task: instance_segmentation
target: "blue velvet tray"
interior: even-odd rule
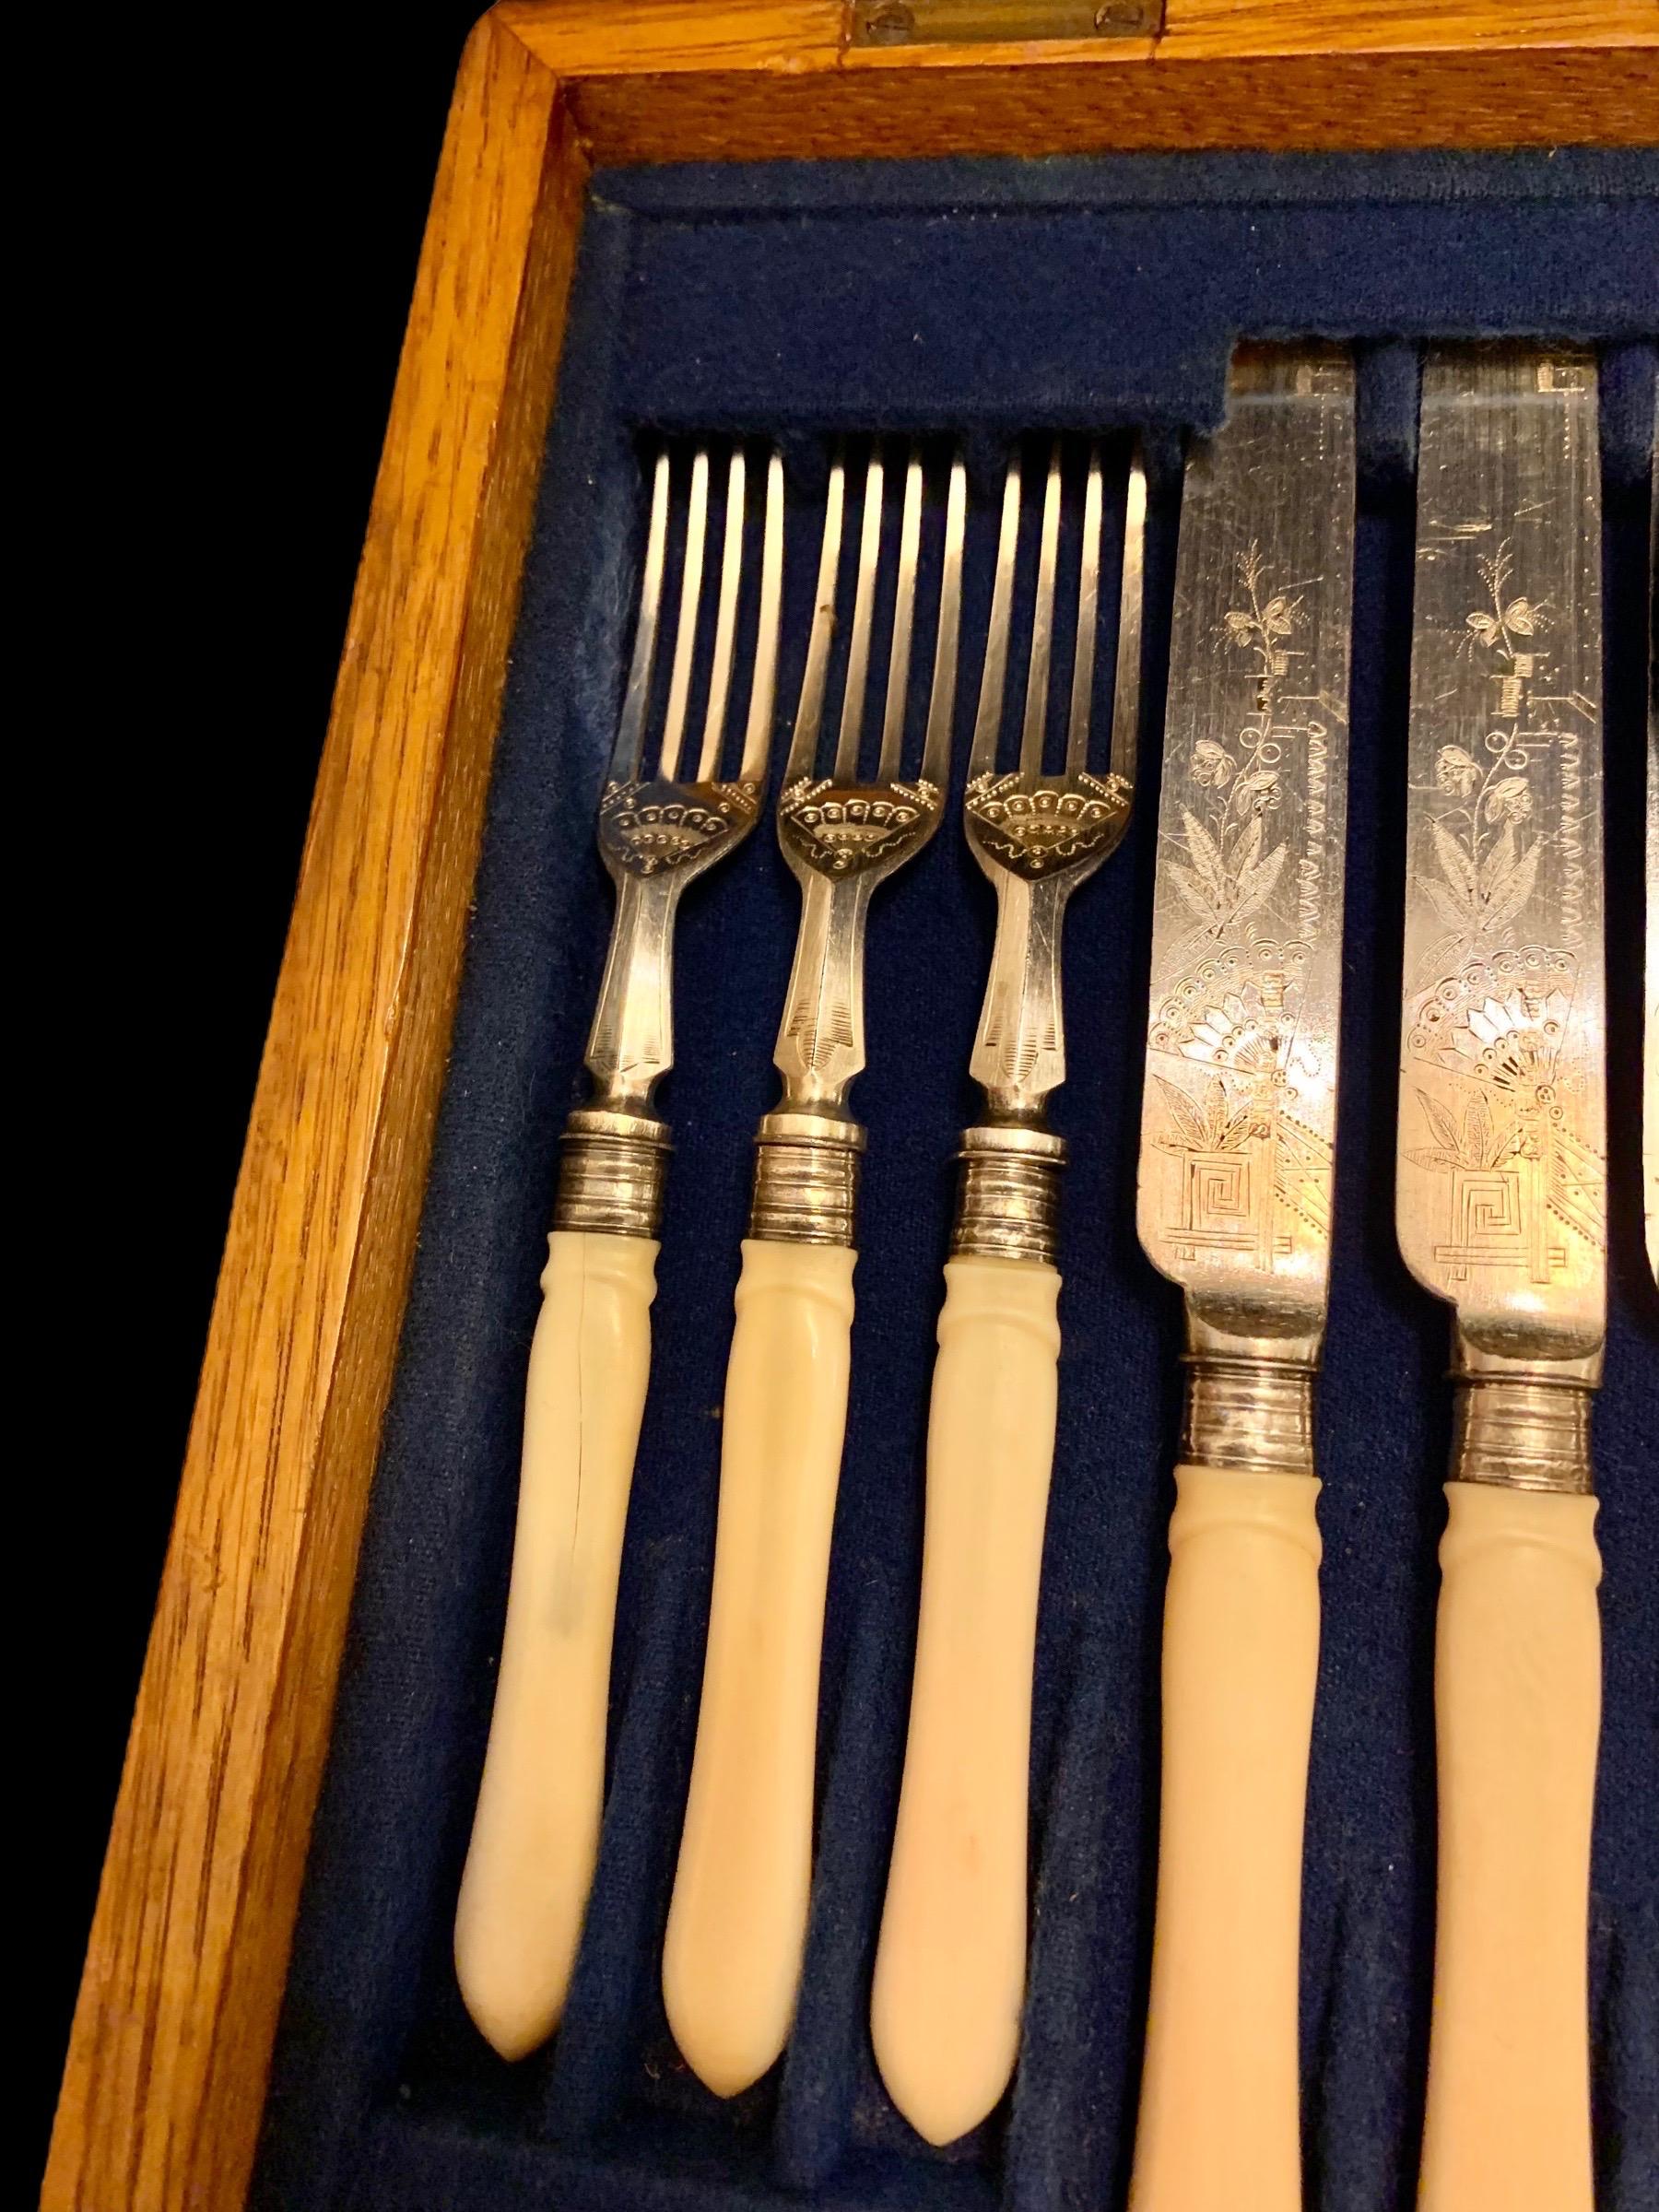
[[[1612,2212],[1659,2206],[1659,1309],[1642,1256],[1639,1190],[1642,721],[1649,454],[1659,327],[1659,155],[1125,158],[602,171],[594,180],[483,848],[471,945],[252,2202],[267,2212],[880,2206],[1063,2208],[1124,2201],[1134,2120],[1157,1847],[1157,1676],[1165,1536],[1179,1417],[1180,1295],[1143,1258],[1134,1236],[1156,773],[1182,434],[1219,420],[1230,343],[1240,334],[1336,335],[1359,345],[1360,500],[1335,1259],[1320,1396],[1324,1631],[1311,1781],[1304,1912],[1303,2080],[1310,2212],[1401,2212],[1410,2204],[1424,2090],[1434,1867],[1432,1630],[1450,1399],[1446,1313],[1410,1282],[1391,1229],[1417,341],[1430,335],[1573,335],[1602,347],[1614,1311],[1595,1450],[1605,1559],[1606,1726],[1594,1845],[1594,2062],[1602,2202]],[[948,2151],[922,2144],[876,2076],[865,2021],[874,1942],[897,1797],[918,1575],[925,1404],[991,901],[953,826],[873,915],[852,1408],[830,1585],[818,1747],[821,1837],[797,2030],[780,2070],[731,2105],[708,2095],[678,2062],[655,1979],[697,1708],[720,1442],[718,1411],[758,1116],[773,1101],[772,1031],[787,971],[796,896],[770,838],[688,897],[680,935],[674,1128],[653,1367],[626,1555],[612,1696],[612,1773],[598,1874],[563,2031],[516,2068],[489,2053],[463,2013],[449,1959],[450,1927],[490,1709],[510,1558],[522,1394],[564,1112],[582,1095],[582,1053],[612,902],[588,830],[620,690],[641,524],[637,438],[649,426],[783,431],[801,514],[782,700],[793,701],[825,432],[876,426],[966,438],[982,512],[1015,428],[1151,426],[1154,482],[1146,719],[1135,823],[1121,854],[1078,900],[1067,941],[1069,1068],[1059,1442],[1045,1558],[1031,1771],[1031,1960],[1020,2070],[1011,2099],[983,2128]],[[989,592],[982,528],[969,547],[969,606]]]

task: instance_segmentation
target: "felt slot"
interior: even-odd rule
[[[1593,1871],[1593,2048],[1603,2203],[1637,2212],[1659,2161],[1651,1715],[1659,1700],[1659,1310],[1644,1274],[1639,1161],[1642,785],[1649,453],[1653,420],[1659,156],[1170,158],[1030,163],[822,165],[601,173],[584,241],[540,514],[529,559],[419,1253],[360,1569],[253,2201],[263,2212],[715,2212],[786,2205],[1046,2212],[1121,2202],[1129,2178],[1156,1865],[1159,1621],[1179,1423],[1180,1297],[1152,1272],[1134,1237],[1147,932],[1182,437],[1215,422],[1239,332],[1349,337],[1360,347],[1347,964],[1332,1304],[1320,1392],[1324,1637],[1309,1793],[1300,2009],[1310,2212],[1392,2212],[1410,2201],[1421,2124],[1434,1888],[1432,1639],[1450,1398],[1444,1313],[1407,1279],[1394,1245],[1405,744],[1419,340],[1486,333],[1578,335],[1602,345],[1610,1122],[1615,1136],[1607,1376],[1594,1412],[1606,1689]],[[952,811],[925,859],[878,896],[870,918],[867,1066],[853,1101],[870,1132],[859,1233],[858,1310],[821,1677],[818,1841],[796,2030],[781,2068],[729,2105],[704,2092],[674,2053],[659,1994],[660,1952],[698,1709],[720,1447],[721,1399],[756,1122],[774,1100],[773,1041],[798,902],[767,827],[729,870],[688,895],[677,947],[674,1130],[651,1378],[627,1535],[612,1677],[609,1786],[593,1898],[559,2038],[510,2068],[466,2018],[450,1964],[450,1932],[490,1714],[511,1549],[526,1362],[563,1114],[582,1095],[582,1053],[611,918],[591,824],[622,685],[641,513],[639,444],[656,428],[782,431],[792,477],[782,728],[794,710],[822,498],[826,440],[839,430],[919,429],[965,438],[974,489]],[[1141,773],[1124,848],[1079,897],[1067,937],[1068,1079],[1054,1121],[1070,1144],[1060,1265],[1064,1277],[1058,1430],[1032,1713],[1031,1947],[1020,2066],[1010,2098],[963,2143],[934,2151],[898,2117],[870,2051],[867,1999],[900,1772],[920,1560],[924,1431],[959,1130],[973,1116],[967,1060],[989,955],[993,904],[959,834],[959,805],[989,589],[995,500],[1012,429],[1153,427]],[[1109,627],[1096,700],[1110,699]]]

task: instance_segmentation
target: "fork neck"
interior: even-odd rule
[[[1057,1248],[1060,1173],[1065,1159],[1065,1142],[1046,1128],[1046,1101],[1065,1076],[1060,959],[1064,911],[1077,877],[1072,871],[1033,879],[980,855],[997,894],[997,925],[992,963],[970,1069],[985,1096],[985,1111],[979,1124],[964,1133],[952,1253],[1053,1263]]]
[[[985,1093],[988,1121],[1041,1127],[1049,1096],[1065,1079],[1065,1043],[1060,961],[1064,913],[1073,883],[1070,875],[1030,880],[994,864],[989,870],[998,900],[994,954],[970,1066],[971,1074]]]
[[[782,1080],[782,1111],[844,1121],[850,1086],[865,1065],[864,967],[865,921],[875,877],[866,869],[834,878],[806,868],[799,871],[802,887],[802,913],[774,1061]]]
[[[802,887],[802,914],[774,1060],[782,1079],[782,1100],[758,1131],[749,1234],[763,1241],[854,1245],[857,1194],[865,1135],[847,1111],[847,1093],[865,1063],[863,978],[865,917],[877,874],[867,867],[832,876],[799,857],[784,845]]]
[[[564,1132],[553,1222],[557,1229],[655,1238],[660,1225],[669,1143],[667,1127],[653,1110],[654,1088],[672,1061],[672,947],[675,919],[686,876],[678,867],[646,873],[616,866],[617,906],[606,962],[585,1058],[593,1083],[590,1101],[569,1116]]]
[[[585,1058],[593,1083],[592,1109],[602,1112],[652,1116],[654,1089],[673,1058],[672,991],[673,931],[686,875],[679,867],[649,874],[616,869],[616,911],[606,959]]]

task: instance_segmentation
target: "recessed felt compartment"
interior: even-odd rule
[[[1659,1311],[1642,1252],[1639,1151],[1644,660],[1659,232],[1659,155],[1110,157],[601,171],[592,185],[400,1363],[368,1525],[253,2200],[271,2211],[1122,2203],[1131,2154],[1157,1853],[1159,1629],[1181,1376],[1181,1301],[1143,1258],[1134,1224],[1151,871],[1182,441],[1222,417],[1228,354],[1240,335],[1353,342],[1360,363],[1345,1006],[1332,1303],[1318,1401],[1324,1649],[1308,1800],[1301,2040],[1310,2212],[1393,2212],[1411,2200],[1421,2116],[1433,1919],[1433,1612],[1450,1400],[1446,1312],[1410,1282],[1392,1225],[1418,346],[1482,335],[1578,337],[1601,347],[1603,435],[1612,1323],[1594,1419],[1606,1679],[1591,1917],[1594,2074],[1602,2202],[1641,2212],[1659,2165],[1659,1837],[1653,1819],[1652,1715],[1659,1703]],[[867,2023],[870,1976],[903,1750],[920,1556],[923,1449],[954,1156],[993,919],[954,806],[926,858],[883,894],[870,924],[869,1065],[853,1096],[870,1139],[860,1218],[851,1408],[832,1564],[820,1710],[817,1860],[807,1955],[794,2039],[775,2075],[728,2105],[685,2068],[666,2031],[656,1978],[694,1730],[714,1527],[721,1400],[756,1121],[774,1102],[770,1059],[796,919],[795,893],[768,827],[688,900],[677,947],[675,1144],[613,1668],[610,1786],[595,1888],[564,2024],[547,2050],[510,2068],[463,2009],[449,1936],[495,1688],[531,1335],[561,1124],[582,1089],[581,1061],[611,915],[593,818],[623,681],[643,507],[640,446],[656,431],[775,433],[792,488],[780,714],[798,685],[829,439],[893,430],[960,437],[972,477],[959,715],[969,716],[982,649],[998,471],[1013,433],[1051,429],[1150,433],[1150,516],[1141,770],[1125,851],[1078,898],[1068,938],[1060,1429],[1045,1551],[1032,1747],[1030,1968],[1019,2071],[1011,2098],[987,2126],[933,2151],[897,2117],[874,2071]]]

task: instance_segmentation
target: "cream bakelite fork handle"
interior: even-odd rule
[[[515,2059],[540,2044],[556,2026],[564,2002],[594,1866],[601,1814],[613,1621],[627,1508],[648,1378],[656,1241],[616,1234],[555,1230],[542,1283],[544,1300],[531,1350],[517,1521],[504,1640],[487,1757],[457,1911],[453,1948],[458,1978],[470,2015],[500,2055]]]
[[[962,2135],[994,2108],[1014,2070],[1024,1988],[1028,1924],[1027,1812],[1032,1670],[1041,1555],[1056,1424],[1059,1273],[1044,1263],[964,1256],[947,1264],[929,1423],[925,1532],[917,1649],[901,1795],[875,1973],[871,2025],[879,2070],[896,2105],[924,2137],[942,2145]]]
[[[1152,1979],[1131,2206],[1139,2212],[1291,2212],[1302,2201],[1299,2113],[1298,1994],[1302,1838],[1319,1636],[1317,1481],[1310,1475],[1187,1465],[1178,1468],[1163,1643],[1163,1781]]]
[[[1436,1668],[1440,1842],[1439,1899],[1428,2099],[1419,2197],[1420,2212],[1462,2212],[1486,2205],[1509,2212],[1590,2212],[1593,2199],[1587,2016],[1587,1913],[1591,1828],[1600,1704],[1599,1557],[1594,1536],[1594,1498],[1455,1481],[1446,1485],[1450,1518],[1442,1545]]]
[[[770,1241],[745,1240],[725,1398],[713,1583],[693,1771],[665,1947],[663,1986],[668,2021],[680,2050],[700,2078],[719,2094],[734,2095],[763,2074],[783,2050],[793,2019],[806,1930],[810,1883],[819,1664],[830,1540],[845,1429],[855,1253],[845,1246]]]

